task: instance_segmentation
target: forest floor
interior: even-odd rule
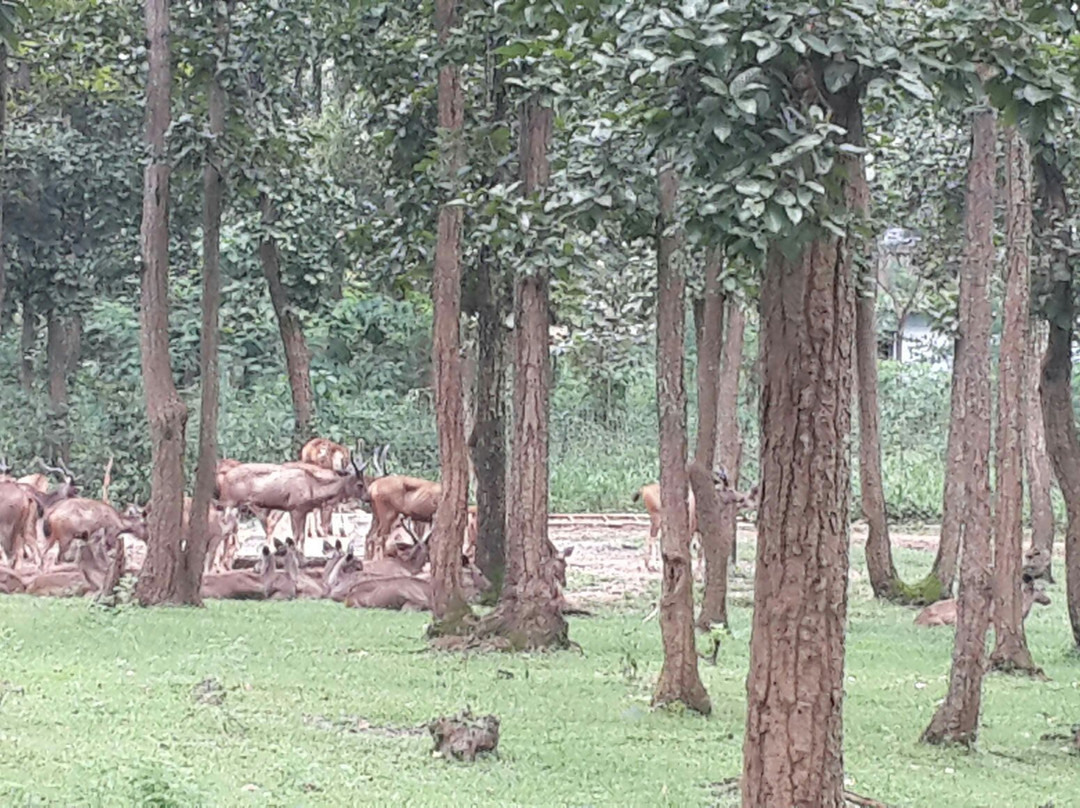
[[[201,610],[124,608],[107,613],[86,603],[10,596],[0,601],[0,805],[188,806],[517,805],[737,805],[730,783],[740,772],[751,613],[753,528],[744,525],[731,586],[731,634],[724,637],[717,665],[700,664],[714,710],[709,719],[648,707],[662,658],[657,620],[644,620],[659,596],[659,574],[644,571],[640,558],[648,523],[617,527],[553,525],[552,540],[561,548],[573,544],[567,593],[593,614],[570,618],[570,635],[581,651],[521,656],[433,653],[423,638],[427,615],[348,610],[332,602],[218,602]],[[975,751],[924,747],[916,742],[947,686],[952,639],[951,630],[915,628],[914,611],[871,599],[858,529],[851,558],[845,699],[845,761],[848,789],[895,807],[1022,808],[1080,806],[1080,757],[1071,747],[1072,726],[1080,722],[1080,659],[1070,647],[1062,583],[1048,588],[1053,605],[1035,608],[1028,621],[1029,643],[1049,682],[993,675],[985,683],[980,743]],[[500,756],[468,765],[433,759],[425,722],[466,708],[501,718]],[[914,531],[894,534],[897,565],[907,581],[928,571],[937,536]]]

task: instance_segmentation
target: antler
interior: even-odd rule
[[[386,476],[386,459],[391,445],[387,442],[382,448],[379,466],[381,476]]]
[[[2,456],[4,457],[0,457],[0,474],[6,474],[10,470],[10,466],[7,461],[7,456]]]
[[[39,457],[37,461],[44,470],[48,473],[63,476],[65,472],[63,468],[49,466],[44,460]]]

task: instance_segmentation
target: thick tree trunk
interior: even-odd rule
[[[1041,399],[1047,446],[1066,506],[1065,557],[1067,602],[1074,644],[1080,648],[1080,444],[1072,404],[1072,350],[1075,307],[1073,296],[1073,274],[1070,262],[1071,238],[1069,219],[1069,207],[1064,188],[1064,179],[1055,167],[1042,160],[1043,193],[1053,218],[1051,229],[1056,235],[1052,257],[1054,282],[1047,308],[1050,319],[1046,355],[1042,366]]]
[[[0,40],[0,166],[6,165],[6,113],[8,76],[7,63],[7,43]],[[5,308],[7,289],[5,254],[3,249],[4,239],[4,200],[6,193],[5,173],[0,171],[0,334],[3,330],[6,321],[5,316]]]
[[[298,457],[301,447],[312,437],[314,411],[312,387],[310,377],[310,355],[299,316],[290,301],[281,276],[280,255],[276,240],[268,230],[276,219],[275,207],[268,194],[264,192],[259,199],[264,232],[259,245],[260,259],[277,319],[285,353],[294,413],[293,455]]]
[[[169,226],[168,215],[170,166],[165,139],[170,121],[171,74],[168,0],[146,0],[145,17],[149,49],[147,100],[147,137],[151,156],[145,174],[141,235],[143,259],[141,299],[141,341],[142,369],[151,441],[152,472],[147,552],[135,591],[140,604],[185,603],[180,572],[183,557],[184,435],[188,411],[176,391],[170,363],[168,321]]]
[[[477,485],[476,565],[493,584],[495,596],[499,595],[505,573],[506,480],[504,387],[506,383],[503,322],[506,304],[500,267],[492,265],[495,259],[490,250],[482,249],[477,266],[477,369],[474,394],[475,418],[470,442]]]
[[[659,619],[664,647],[664,661],[653,698],[654,706],[680,701],[689,708],[705,714],[711,712],[711,702],[699,676],[694,629],[693,598],[686,461],[686,396],[684,384],[685,276],[677,253],[681,246],[681,235],[671,232],[675,228],[678,179],[673,164],[664,163],[659,166],[659,208],[657,245],[658,288],[657,311],[657,398],[659,414],[661,511],[661,550],[663,569]],[[715,384],[711,384],[710,396],[715,396]],[[711,486],[710,474],[707,468],[704,473]]]
[[[562,596],[554,547],[548,538],[548,456],[551,367],[549,344],[549,273],[541,264],[534,274],[520,274],[517,281],[514,319],[513,442],[509,475],[509,501],[514,503],[507,516],[507,567],[503,590],[495,611],[481,622],[477,633],[481,636],[500,636],[516,649],[563,647],[568,646],[568,627],[562,612]],[[522,107],[520,150],[524,194],[530,195],[547,185],[551,173],[547,152],[553,124],[553,111],[530,98]]]
[[[1040,674],[1027,645],[1025,632],[1021,574],[1023,547],[1022,520],[1023,495],[1024,413],[1030,299],[1031,200],[1030,158],[1027,144],[1016,127],[1006,129],[1006,234],[1007,260],[1004,269],[1005,293],[999,363],[997,426],[995,453],[994,595],[992,611],[996,644],[989,661],[992,669]]]
[[[431,634],[460,633],[471,613],[461,588],[461,558],[468,503],[468,458],[465,433],[460,347],[461,280],[460,249],[463,209],[459,206],[444,205],[440,210],[432,290],[434,314],[433,337],[433,360],[442,493],[434,521],[432,562],[433,620]],[[453,184],[464,157],[460,140],[464,114],[464,99],[457,66],[445,65],[440,68],[438,87],[438,125],[448,133],[444,156],[446,181]],[[440,43],[445,44],[456,21],[456,0],[436,0],[435,15]]]
[[[216,71],[207,84],[209,130],[214,139],[207,144],[203,169],[203,249],[202,316],[200,343],[200,366],[201,400],[199,431],[199,447],[185,561],[184,580],[187,599],[193,603],[201,603],[201,585],[206,555],[210,542],[209,510],[213,499],[218,458],[219,366],[219,314],[221,297],[220,242],[223,196],[225,187],[222,165],[224,158],[218,145],[225,131],[226,97]],[[216,21],[217,51],[224,56],[227,48],[229,22],[227,16],[219,13]],[[217,13],[219,6],[214,0],[206,0],[210,13]]]
[[[729,547],[725,541],[724,522],[734,518],[734,507],[723,507],[716,493],[711,471],[715,463],[718,438],[720,368],[723,345],[724,300],[720,285],[722,256],[719,250],[712,249],[706,262],[704,298],[701,307],[695,306],[695,319],[700,308],[700,326],[697,330],[697,356],[698,428],[694,461],[689,470],[689,480],[694,494],[697,519],[705,562],[705,582],[704,599],[696,622],[699,628],[707,630],[714,624],[727,624],[726,605],[726,578]]]
[[[948,693],[921,737],[925,742],[973,744],[977,737],[985,654],[985,640],[991,601],[991,533],[993,529],[990,479],[991,409],[989,339],[992,320],[988,292],[993,260],[993,231],[995,171],[995,116],[993,111],[982,107],[974,113],[972,146],[966,197],[965,228],[965,248],[960,271],[959,326],[963,347],[959,354],[960,368],[953,374],[960,389],[961,410],[953,416],[963,437],[961,519],[964,526],[955,643]]]
[[[32,389],[34,376],[33,355],[36,339],[37,316],[30,293],[25,293],[21,302],[21,315],[22,319],[20,337],[20,378],[23,389],[28,392]]]
[[[806,245],[799,257],[788,257],[778,244],[768,250],[761,292],[761,476],[759,482],[758,537],[741,804],[747,808],[776,805],[839,808],[844,805],[842,708],[848,571],[849,454],[855,314],[852,259],[849,239],[821,238]],[[845,127],[859,114],[857,95],[833,98],[836,121]],[[849,183],[858,172],[857,159],[847,158]],[[851,204],[851,189],[843,187],[840,204]]]
[[[1052,500],[1053,475],[1048,451],[1039,391],[1041,376],[1041,361],[1046,351],[1045,330],[1041,321],[1032,321],[1028,353],[1027,376],[1024,392],[1025,424],[1025,466],[1032,526],[1031,541],[1027,555],[1038,574],[1053,584],[1053,553],[1055,522]]]
[[[69,395],[67,378],[77,365],[81,340],[81,317],[77,315],[65,315],[54,309],[48,314],[46,347],[48,390],[50,409],[49,417],[50,427],[48,441],[50,455],[62,458],[66,464],[70,462],[70,434],[68,422]]]

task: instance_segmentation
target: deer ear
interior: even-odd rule
[[[336,540],[335,542],[334,549],[340,552],[342,549],[342,544],[340,540]]]
[[[334,549],[329,542],[324,540],[322,546],[324,554],[328,553]]]
[[[262,554],[265,558],[270,556],[270,550],[265,544],[262,548]]]

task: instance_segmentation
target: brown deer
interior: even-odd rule
[[[98,591],[102,586],[108,566],[107,546],[108,536],[106,529],[99,529],[88,539],[79,538],[73,541],[75,560],[73,567],[57,568],[39,574],[27,582],[25,590],[27,594],[54,597],[80,597]],[[114,547],[119,538],[114,537],[108,546]]]
[[[644,563],[647,570],[653,571],[652,560],[654,548],[660,531],[661,521],[661,501],[660,484],[654,483],[643,486],[632,497],[634,502],[642,500],[650,518],[650,532],[645,544]],[[752,495],[739,492],[731,489],[726,471],[722,468],[715,468],[713,474],[713,482],[720,499],[721,505],[734,504],[741,509],[748,509],[751,503],[756,504],[756,486]],[[688,493],[689,523],[691,536],[698,532],[694,492],[689,488]]]
[[[323,438],[313,438],[302,447],[300,460],[304,463],[331,471],[339,472],[347,469],[351,460],[350,450],[342,445]],[[318,520],[315,524],[314,536],[329,536],[333,534],[332,517],[335,503],[329,503],[320,507]]]
[[[285,544],[283,572],[277,571],[275,563],[275,554],[271,552],[270,548],[264,545],[262,549],[262,555],[256,570],[262,582],[264,592],[266,599],[283,600],[294,600],[297,596],[297,581],[299,570],[294,541],[290,537]]]
[[[42,515],[41,505],[25,486],[9,479],[0,482],[0,560],[16,567],[20,564],[27,550],[37,551],[36,532],[37,519]]]
[[[17,594],[25,592],[26,578],[11,567],[0,566],[0,594]]]
[[[285,511],[289,513],[294,537],[302,541],[307,515],[327,502],[351,500],[368,501],[367,479],[363,473],[364,464],[359,466],[351,460],[352,470],[340,472],[316,472],[309,468],[261,463],[239,464],[219,474],[216,497],[223,507],[247,507],[258,513],[256,509]],[[270,535],[266,517],[261,518],[268,542]]]
[[[929,605],[919,612],[914,619],[915,625],[923,627],[932,627],[949,625],[954,627],[957,621],[958,603],[956,599],[949,598]],[[1051,600],[1042,589],[1036,589],[1033,580],[1025,576],[1022,589],[1023,618],[1026,619],[1034,603],[1049,605]]]
[[[43,528],[46,544],[42,553],[43,559],[54,544],[58,547],[57,562],[63,561],[72,542],[76,539],[84,539],[100,529],[105,531],[106,538],[110,541],[116,537],[126,533],[145,543],[147,538],[146,512],[134,505],[129,506],[122,515],[112,506],[100,501],[86,498],[75,497],[58,502],[45,514]]]
[[[386,542],[396,524],[403,517],[415,523],[431,524],[441,496],[441,483],[403,475],[385,475],[385,459],[389,446],[383,447],[381,459],[377,451],[372,461],[378,476],[368,484],[368,491],[372,514],[372,520],[365,546],[365,558],[374,560],[382,557],[385,553]]]
[[[236,510],[224,508],[213,501],[209,506],[208,520],[209,532],[209,539],[204,562],[204,572],[230,570],[238,548],[238,519]],[[192,498],[185,495],[183,506],[183,522],[185,526],[190,525]]]
[[[431,600],[430,583],[415,577],[400,576],[398,577],[379,577],[363,579],[355,583],[343,601],[347,608],[376,608],[403,611],[427,611],[431,609]]]

